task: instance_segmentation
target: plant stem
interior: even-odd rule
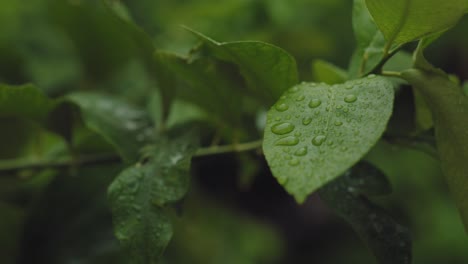
[[[0,160],[0,172],[12,172],[20,170],[38,170],[52,168],[59,169],[74,166],[78,167],[80,166],[97,164],[114,163],[121,162],[121,158],[115,153],[109,154],[101,154],[91,155],[74,158],[68,157],[64,159],[46,160],[17,159],[7,160]],[[211,155],[222,154],[234,152],[242,152],[261,148],[262,140],[253,141],[245,143],[219,146],[213,146],[205,148],[201,148],[195,153],[194,157],[201,157]]]
[[[223,154],[233,152],[242,152],[261,148],[262,144],[262,140],[259,140],[255,141],[244,143],[228,145],[218,146],[214,146],[206,148],[201,148],[196,152],[195,157],[199,157],[218,154]]]

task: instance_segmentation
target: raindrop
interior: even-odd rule
[[[287,163],[292,166],[296,166],[299,165],[300,161],[298,159],[294,158],[292,159]]]
[[[348,94],[350,95],[345,96],[344,101],[347,103],[354,103],[357,99],[358,98],[354,95],[352,94]]]
[[[368,74],[368,79],[373,79],[377,76],[374,74],[370,74],[369,76]]]
[[[306,117],[307,118],[303,118],[302,123],[304,125],[308,125],[312,122],[312,118]]]
[[[298,149],[294,154],[297,156],[303,156],[307,155],[308,152],[307,147],[302,147]]]
[[[315,136],[312,140],[312,144],[316,146],[321,146],[326,139],[326,136],[322,135],[317,135],[319,136]]]
[[[346,87],[344,88],[349,90],[353,88],[353,85],[351,84],[347,84],[344,86]]]
[[[299,139],[295,136],[289,136],[282,138],[276,141],[276,145],[281,146],[293,146],[298,144],[299,143]]]
[[[297,97],[296,100],[297,101],[302,101],[306,98],[305,97],[304,95],[301,95]]]
[[[321,101],[320,99],[312,99],[309,103],[309,107],[312,108],[316,108],[320,106],[322,102]]]
[[[288,92],[290,93],[294,93],[298,91],[300,89],[296,86],[294,87],[291,88],[291,90],[290,88]]]
[[[336,126],[340,126],[343,125],[343,122],[339,121],[335,121],[334,125]]]
[[[293,124],[286,122],[284,123],[279,123],[272,126],[271,129],[272,132],[278,135],[283,135],[289,133],[294,130],[295,126]]]
[[[289,106],[287,104],[283,103],[279,104],[278,103],[275,107],[276,110],[282,112],[283,112],[289,109]]]

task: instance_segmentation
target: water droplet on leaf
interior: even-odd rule
[[[299,143],[299,139],[295,136],[289,136],[282,138],[276,141],[276,145],[281,146],[293,146],[298,144]]]
[[[315,136],[312,140],[312,144],[316,146],[321,146],[326,139],[326,136],[322,135],[317,135],[319,136]]]
[[[350,95],[345,96],[344,101],[347,103],[354,103],[357,99],[358,98],[354,95],[352,94],[348,94]]]
[[[322,102],[321,101],[320,99],[312,99],[309,103],[309,107],[312,108],[316,108],[320,106]]]
[[[272,126],[271,129],[272,132],[278,135],[283,135],[289,133],[294,130],[295,126],[293,124],[286,122],[284,123],[279,123]]]

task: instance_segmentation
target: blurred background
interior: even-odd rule
[[[262,156],[255,153],[198,158],[194,162],[191,192],[180,206],[180,215],[175,217],[175,235],[164,257],[164,263],[245,264],[315,263],[320,264],[375,263],[371,254],[346,223],[332,214],[315,194],[299,206],[272,177]],[[0,83],[13,84],[34,83],[50,97],[58,97],[77,90],[97,90],[118,96],[136,104],[152,106],[149,97],[158,87],[146,63],[147,57],[133,37],[125,32],[99,0],[0,0]],[[313,60],[322,59],[346,69],[355,45],[351,23],[352,0],[113,0],[112,4],[119,15],[134,22],[150,36],[156,48],[186,54],[198,41],[180,25],[186,25],[219,41],[256,40],[272,43],[291,53],[297,59],[301,81],[314,81],[311,67]],[[74,171],[62,170],[24,171],[0,175],[0,263],[49,263],[127,263],[113,236],[110,214],[106,199],[106,187],[123,167],[117,164],[92,166]],[[468,264],[468,240],[436,160],[424,153],[392,145],[382,141],[365,158],[384,171],[393,185],[393,195],[375,201],[385,207],[397,220],[410,228],[413,236],[414,260],[415,264]],[[55,136],[34,124],[25,121],[2,118],[0,122],[0,159],[41,156],[64,144]],[[427,50],[427,57],[434,64],[464,80],[468,78],[468,18],[466,17]],[[90,150],[109,148],[106,144],[97,139],[84,147]],[[401,99],[397,105],[403,109],[413,101]]]

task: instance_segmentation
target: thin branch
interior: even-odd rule
[[[72,167],[78,167],[88,165],[115,163],[121,162],[121,158],[117,154],[114,153],[110,154],[100,154],[85,156],[74,158],[68,157],[63,159],[45,160],[18,159],[6,160],[0,160],[0,173],[6,173],[22,170],[39,170],[51,168],[58,169]],[[193,157],[201,157],[211,155],[222,154],[234,152],[241,152],[260,149],[262,145],[262,140],[239,144],[235,144],[218,146],[213,146],[205,148],[200,148]]]
[[[241,152],[253,150],[258,149],[260,149],[262,145],[263,140],[256,140],[258,141],[254,141],[245,143],[228,145],[218,146],[214,146],[206,148],[201,148],[196,152],[195,157],[199,157],[211,155],[222,154],[234,152]]]
[[[57,169],[70,167],[74,166],[78,166],[98,164],[113,163],[120,162],[121,160],[119,156],[115,154],[95,154],[97,155],[92,155],[80,157],[75,159],[71,158],[51,160],[42,160],[20,159],[4,160],[0,160],[0,172],[10,172],[27,169],[32,170],[38,170],[50,168],[55,168]]]

